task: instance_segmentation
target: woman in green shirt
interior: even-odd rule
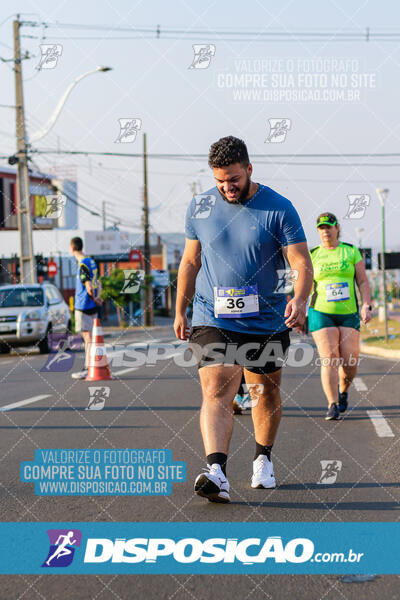
[[[371,319],[370,288],[365,269],[365,265],[359,250],[355,245],[339,241],[340,226],[334,214],[326,212],[321,214],[317,220],[317,227],[322,244],[310,250],[314,271],[314,282],[310,300],[308,316],[308,325],[318,349],[320,360],[322,386],[328,401],[328,411],[325,420],[335,420],[340,418],[340,414],[346,411],[348,404],[348,389],[357,372],[359,353],[360,319],[358,303],[355,290],[356,283],[362,299],[360,315],[364,324]]]

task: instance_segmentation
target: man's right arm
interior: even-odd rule
[[[201,266],[201,243],[197,240],[186,238],[185,247],[178,271],[177,288],[177,294],[175,312],[175,318],[174,327],[175,333],[178,338],[184,340],[189,338],[189,330],[187,321],[186,312],[188,306],[195,293],[195,286],[196,278]]]

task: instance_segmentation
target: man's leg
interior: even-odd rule
[[[229,502],[229,484],[226,478],[226,465],[229,446],[233,425],[232,403],[240,382],[242,367],[238,365],[234,366],[218,365],[212,366],[204,366],[199,369],[199,374],[203,397],[200,415],[200,425],[207,461],[209,467],[208,471],[197,476],[194,487],[196,494],[215,502]]]
[[[87,370],[89,365],[89,363],[90,347],[92,338],[91,331],[81,331],[81,334],[84,342],[85,354],[85,370]]]
[[[246,384],[250,385],[250,393],[252,397],[252,416],[255,436],[256,448],[253,464],[253,474],[251,482],[251,487],[264,489],[273,488],[276,486],[272,461],[271,460],[271,452],[280,422],[282,409],[281,404],[280,390],[281,374],[282,369],[280,368],[270,373],[264,374],[255,373],[245,369]]]
[[[200,425],[206,456],[216,452],[227,454],[233,427],[233,422],[232,403],[241,379],[242,367],[238,365],[232,366],[220,365],[199,368],[199,374],[202,390],[203,399],[200,415]]]
[[[282,409],[281,405],[280,386],[282,368],[270,374],[260,374],[249,371],[246,368],[244,372],[247,384],[259,384],[252,389],[250,387],[250,394],[253,400],[252,415],[256,443],[265,446],[272,446],[274,442],[281,418]],[[257,397],[253,399],[255,393]]]
[[[92,335],[91,330],[89,330],[88,320],[86,315],[81,312],[76,310],[75,313],[75,329],[82,337],[84,344],[85,357],[84,362],[84,368],[81,372],[72,373],[72,378],[77,379],[83,379],[86,377],[89,363],[90,343],[91,345]]]

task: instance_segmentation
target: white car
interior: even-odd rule
[[[49,283],[29,284],[5,285],[0,287],[0,353],[9,353],[13,347],[37,345],[41,353],[49,353],[49,333],[64,333],[71,330],[71,318],[69,308],[58,289]]]

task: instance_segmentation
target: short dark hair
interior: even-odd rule
[[[71,239],[70,244],[73,250],[76,251],[82,251],[83,246],[83,242],[81,238],[79,237],[75,237]]]
[[[240,163],[244,166],[249,165],[249,157],[246,145],[244,141],[233,136],[228,136],[220,139],[211,145],[209,155],[208,163],[211,168],[219,168],[228,166],[235,163]]]

